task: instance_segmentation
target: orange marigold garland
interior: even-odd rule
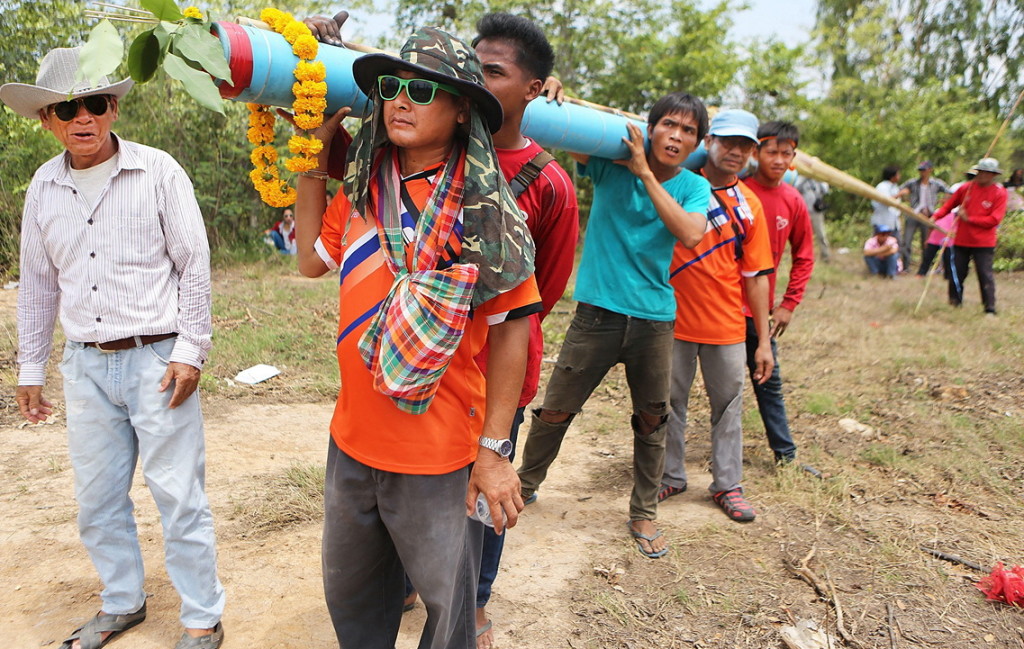
[[[304,131],[321,126],[327,105],[326,69],[322,62],[314,60],[318,52],[318,43],[307,26],[287,13],[268,7],[261,12],[260,18],[289,42],[295,55],[300,59],[294,70],[296,82],[293,86],[294,101],[292,107],[296,126]],[[273,207],[287,207],[296,201],[296,191],[282,178],[277,164],[278,154],[273,146],[275,114],[268,106],[249,103],[250,112],[249,127],[247,133],[248,141],[254,145],[251,160],[255,169],[249,174],[254,186],[259,192],[263,201]],[[299,173],[315,169],[318,165],[317,156],[322,148],[322,141],[302,134],[290,137],[288,147],[293,156],[285,161],[285,166],[290,172]]]

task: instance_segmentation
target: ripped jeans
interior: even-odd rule
[[[519,472],[524,496],[532,494],[545,478],[549,467],[557,456],[563,438],[572,420],[612,367],[623,362],[632,401],[631,427],[634,433],[634,485],[630,502],[630,520],[652,520],[656,518],[657,494],[664,468],[666,427],[670,390],[671,358],[674,322],[636,318],[580,302],[566,335],[554,370],[547,385],[542,410],[569,414],[569,418],[557,423],[545,422],[535,410],[522,455],[523,459]],[[643,416],[655,418],[658,423],[652,427],[640,420]]]

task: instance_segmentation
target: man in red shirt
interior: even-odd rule
[[[796,446],[792,439],[785,407],[776,341],[789,326],[796,306],[800,303],[814,266],[813,227],[803,198],[795,188],[782,181],[795,156],[799,137],[798,128],[789,122],[771,121],[761,125],[758,130],[759,143],[755,155],[758,165],[754,175],[744,182],[759,198],[763,208],[770,240],[775,273],[768,276],[772,320],[769,334],[774,362],[771,374],[765,383],[753,382],[754,391],[768,440],[777,462],[789,462],[796,458]],[[775,288],[778,269],[788,241],[792,264],[785,292],[778,306],[774,306]],[[755,370],[754,356],[759,340],[752,318],[747,318],[747,360],[752,374]],[[749,308],[744,308],[749,317]]]
[[[519,427],[524,420],[525,408],[537,394],[543,353],[543,336],[541,323],[561,297],[572,271],[578,232],[578,209],[574,186],[565,171],[538,144],[521,134],[521,125],[527,105],[539,96],[553,66],[554,53],[542,31],[529,19],[504,13],[486,14],[479,22],[473,46],[482,63],[485,87],[501,101],[504,118],[502,126],[493,136],[498,162],[516,197],[516,202],[527,217],[527,224],[536,246],[535,276],[543,305],[542,312],[530,316],[531,329],[525,380],[510,434],[514,456]],[[485,528],[477,598],[477,649],[487,649],[493,645],[493,633],[485,609],[491,593],[491,586],[497,574],[506,534],[499,535]],[[488,353],[487,348],[476,360],[486,369]]]
[[[952,253],[952,265],[954,270],[949,281],[948,297],[951,305],[961,307],[963,297],[963,283],[969,271],[970,260],[974,258],[985,314],[996,315],[995,280],[993,270],[994,251],[997,241],[997,228],[1004,218],[1007,204],[1007,193],[1005,188],[994,181],[1002,172],[996,158],[982,158],[974,168],[976,175],[974,179],[960,186],[941,208],[932,215],[933,220],[939,220],[958,206],[958,226]]]

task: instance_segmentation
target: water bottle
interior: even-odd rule
[[[494,525],[489,505],[484,494],[480,492],[477,498],[474,512],[469,517],[480,522],[493,529]],[[507,516],[502,508],[503,525],[507,520]]]

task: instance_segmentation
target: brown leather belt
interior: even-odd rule
[[[102,342],[86,342],[84,345],[96,348],[103,352],[114,352],[148,345],[177,336],[175,333],[153,335],[137,336],[117,340]]]

